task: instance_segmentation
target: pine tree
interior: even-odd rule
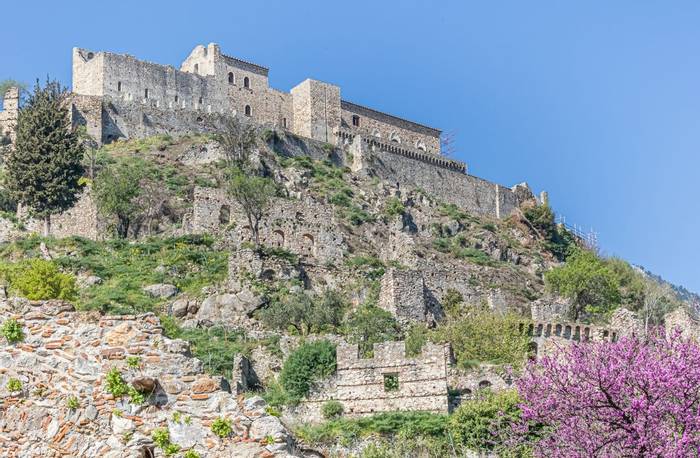
[[[77,135],[71,128],[65,99],[68,92],[56,81],[48,82],[42,89],[38,82],[24,106],[20,109],[15,147],[7,157],[7,186],[14,199],[29,209],[31,215],[44,219],[44,236],[50,233],[50,216],[71,208],[76,201],[80,187],[79,180],[84,172],[81,163],[84,152]]]

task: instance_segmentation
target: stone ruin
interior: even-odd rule
[[[159,321],[153,314],[116,316],[76,313],[70,304],[59,301],[35,302],[14,299],[0,302],[0,323],[14,316],[26,332],[24,341],[15,345],[3,345],[0,353],[0,455],[10,457],[43,458],[73,456],[101,456],[105,458],[136,458],[163,456],[150,438],[153,429],[168,427],[171,441],[185,450],[193,448],[202,456],[233,456],[245,458],[268,456],[296,457],[290,434],[277,418],[266,414],[265,403],[260,397],[236,398],[225,379],[207,375],[201,361],[192,357],[187,341],[166,339]],[[105,376],[112,367],[119,369],[125,381],[134,385],[149,382],[152,387],[145,405],[132,404],[125,398],[117,399],[105,390]],[[234,430],[230,438],[220,439],[211,432],[210,425],[218,417],[229,418]],[[6,385],[10,378],[17,378],[23,386],[19,392],[10,392]],[[70,408],[66,402],[72,395],[78,400],[78,408]],[[138,357],[138,367],[127,364],[127,358]]]
[[[3,146],[3,141],[12,144],[16,137],[16,129],[19,113],[19,106],[20,90],[16,87],[10,87],[5,94],[0,94],[0,96],[5,96],[2,100],[3,104],[3,110],[0,111],[0,147]]]

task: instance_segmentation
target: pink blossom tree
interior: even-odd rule
[[[670,335],[659,334],[646,339],[624,338],[617,342],[594,342],[574,344],[530,364],[517,384],[522,400],[522,419],[517,428],[522,437],[536,435],[540,436],[533,448],[537,457],[696,457],[700,455],[700,347],[692,341],[684,340],[677,331]]]

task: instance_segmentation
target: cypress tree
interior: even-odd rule
[[[15,200],[28,208],[31,215],[44,219],[44,236],[50,233],[50,216],[71,208],[77,200],[80,187],[79,180],[83,174],[83,168],[81,162],[84,152],[76,132],[71,129],[66,102],[67,91],[56,81],[49,82],[42,88],[37,81],[33,92],[19,112],[16,143],[7,158],[7,187]]]

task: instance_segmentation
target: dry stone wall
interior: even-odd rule
[[[163,456],[161,450],[155,450],[150,435],[155,428],[168,428],[171,442],[207,457],[241,457],[294,456],[287,430],[277,419],[266,414],[264,400],[256,397],[245,400],[233,396],[226,380],[204,374],[201,361],[191,358],[187,342],[165,338],[159,320],[152,314],[136,316],[104,316],[76,313],[70,304],[58,301],[34,302],[13,300],[0,302],[0,322],[13,317],[21,323],[26,336],[23,342],[15,345],[1,344],[0,349],[0,449],[4,457],[72,457],[139,458],[149,456]],[[156,380],[155,388],[144,405],[135,405],[126,398],[117,399],[105,391],[106,373],[113,368],[119,369],[125,381]],[[230,438],[220,439],[209,430],[211,423],[220,416],[231,420],[233,432]],[[6,385],[12,377],[22,383],[22,390],[10,392]],[[78,408],[71,408],[66,404],[71,395],[78,400]],[[126,358],[137,358],[137,367],[129,367]]]

